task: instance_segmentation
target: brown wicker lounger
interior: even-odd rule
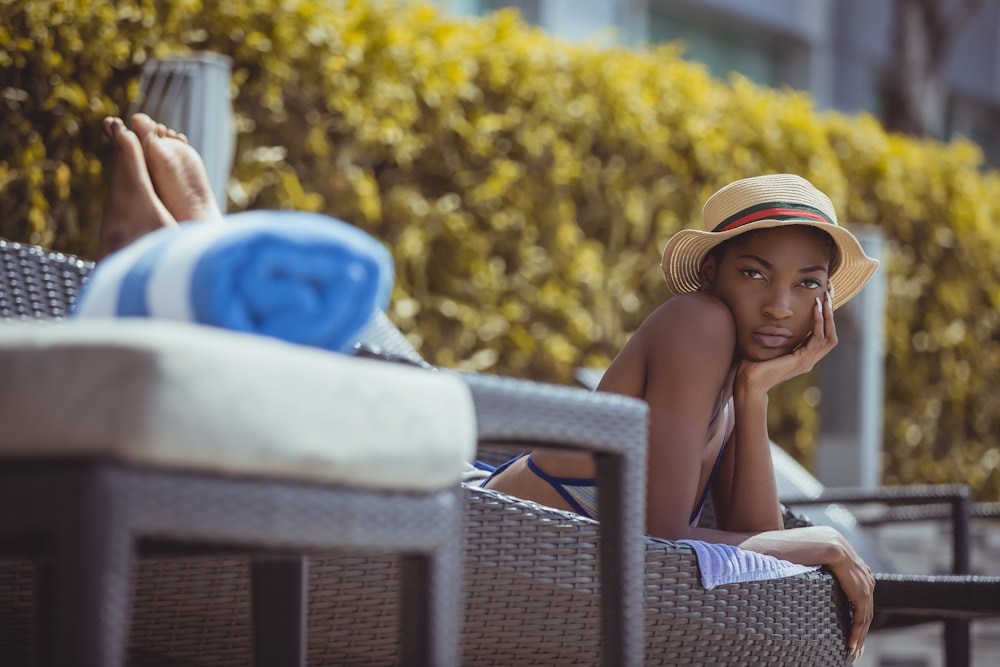
[[[463,664],[598,664],[639,664],[630,638],[644,639],[646,664],[734,664],[751,663],[843,665],[847,662],[844,634],[849,624],[837,584],[826,572],[816,572],[783,579],[724,586],[706,591],[701,585],[696,561],[690,547],[652,538],[620,539],[633,532],[635,517],[642,518],[643,474],[635,457],[617,455],[608,440],[638,441],[644,451],[644,408],[635,401],[566,388],[473,374],[465,376],[476,402],[481,447],[578,446],[600,451],[602,512],[625,520],[597,522],[488,491],[466,488],[464,593],[465,615],[461,647]],[[134,598],[130,651],[131,664],[247,665],[250,661],[249,559],[242,554],[170,554],[159,544],[143,543],[133,579]],[[395,601],[399,594],[397,558],[389,556],[359,556],[321,553],[309,555],[308,664],[397,664],[399,655]],[[0,241],[0,317],[64,316],[91,266],[77,259]],[[10,560],[0,568],[0,662],[30,665],[36,615],[32,593],[37,581],[31,560]],[[384,322],[370,330],[365,342],[385,353],[409,356],[398,333]],[[645,621],[625,615],[633,591],[641,591]],[[617,643],[601,645],[601,630],[618,629]],[[621,595],[621,606],[601,601],[611,590]]]
[[[972,517],[993,518],[1000,516],[1000,503],[972,503],[970,488],[965,485],[920,485],[881,487],[875,489],[827,488],[772,442],[772,452],[781,500],[787,507],[804,508],[801,515],[786,514],[786,526],[824,524],[833,526],[843,533],[876,573],[875,614],[871,627],[872,632],[933,622],[943,623],[945,629],[944,656],[947,667],[968,667],[971,661],[971,620],[1000,617],[1000,577],[972,575],[970,571],[970,537],[969,522]],[[903,521],[929,520],[950,520],[952,561],[950,574],[904,574],[894,565],[892,555],[883,553],[864,530],[864,526]],[[850,515],[844,505],[882,506],[884,510],[865,520]],[[592,369],[580,369],[576,378],[583,386],[594,388],[602,374]],[[712,522],[711,512],[706,512],[701,523]]]
[[[117,667],[125,665],[131,609],[130,583],[136,549],[161,541],[160,554],[179,548],[237,551],[254,555],[249,580],[252,593],[254,664],[305,665],[305,553],[328,551],[391,553],[401,558],[401,654],[406,665],[458,665],[460,620],[463,504],[458,488],[465,462],[475,451],[476,427],[471,392],[459,378],[324,352],[260,337],[174,322],[135,319],[0,325],[0,527],[0,554],[31,559],[36,566],[33,605],[37,662],[46,665]],[[387,476],[384,461],[390,459],[419,474]],[[355,416],[381,412],[377,424]],[[276,376],[279,369],[283,383],[254,381]],[[373,396],[395,408],[387,414]]]

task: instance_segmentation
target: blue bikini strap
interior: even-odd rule
[[[530,455],[527,458],[527,465],[535,474],[548,483],[557,491],[576,513],[589,518],[594,518],[587,509],[582,506],[564,487],[566,486],[589,487],[596,487],[595,480],[586,478],[577,478],[555,477],[546,473],[534,464]]]
[[[723,438],[721,446],[712,470],[707,480],[699,502],[689,520],[689,525],[693,525],[698,519],[703,509],[712,485],[714,477],[722,459],[730,433],[729,432],[731,424],[730,415],[727,402],[725,408],[725,420],[723,428]]]

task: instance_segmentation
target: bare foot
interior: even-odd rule
[[[185,136],[154,121],[143,112],[131,116],[130,123],[141,140],[150,174],[157,193],[169,212],[179,221],[204,220],[221,220],[222,212],[213,193],[201,156],[188,142]]]
[[[156,194],[143,154],[143,148],[137,135],[126,127],[121,118],[109,117],[104,119],[104,129],[115,145],[115,159],[109,189],[105,199],[99,238],[98,260],[147,233],[166,226],[176,225],[176,221]]]

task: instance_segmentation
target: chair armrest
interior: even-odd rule
[[[946,618],[965,619],[1000,617],[1000,577],[964,575],[920,575],[876,574],[875,599],[875,608],[880,616],[879,627],[890,627],[894,625],[911,625],[918,621],[914,619],[897,619],[894,623],[892,616],[897,614],[934,621]]]
[[[499,445],[525,448],[542,447],[568,448],[590,452],[594,455],[599,493],[601,578],[602,584],[602,626],[618,645],[601,654],[607,664],[623,664],[631,655],[640,654],[643,643],[643,536],[645,527],[646,475],[648,408],[646,402],[617,395],[486,374],[464,372],[459,374],[470,387],[475,407],[479,445]]]
[[[857,487],[828,487],[818,496],[794,496],[781,499],[787,505],[830,504],[853,504],[878,503],[895,506],[908,505],[952,504],[957,501],[968,501],[972,497],[968,485],[956,484],[944,484],[940,485],[921,485],[885,486],[874,489],[868,489]]]
[[[460,376],[469,384],[475,402],[481,444],[540,445],[559,448],[580,449],[593,452],[611,452],[623,454],[640,465],[644,476],[647,442],[648,406],[644,401],[614,394],[480,373],[460,372]]]
[[[858,517],[858,524],[865,526],[875,526],[903,522],[930,521],[941,521],[948,520],[951,515],[951,509],[946,505],[899,506],[889,507],[876,516]],[[1000,502],[971,502],[969,515],[971,519],[1000,519]]]
[[[599,612],[595,594],[597,546],[605,527],[592,520],[489,490],[468,487],[466,590],[469,602],[465,640],[476,656],[483,650],[507,660],[502,664],[594,664],[597,651],[592,620]],[[850,627],[849,609],[834,577],[823,570],[774,579],[732,583],[708,589],[703,586],[697,555],[690,545],[648,536],[640,541],[644,555],[644,629],[647,665],[708,664],[759,664],[778,661],[799,665],[848,665],[844,642]]]
[[[95,264],[74,256],[51,252],[37,246],[12,242],[0,237],[0,275],[5,276],[0,283],[0,319],[41,318],[55,318],[67,316],[83,284]]]
[[[905,506],[949,505],[952,525],[952,573],[958,575],[968,574],[970,566],[969,525],[971,510],[971,491],[967,485],[923,485],[891,486],[869,489],[846,487],[825,489],[819,496],[782,498],[782,502],[785,506],[828,504],[852,505],[878,503],[892,507]]]

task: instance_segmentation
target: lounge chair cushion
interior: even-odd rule
[[[220,473],[340,483],[351,486],[419,491],[441,488],[459,482],[465,461],[474,457],[476,429],[473,405],[467,385],[451,374],[333,353],[250,334],[238,333],[195,324],[145,319],[90,320],[0,324],[0,458],[109,458],[127,463]]]

